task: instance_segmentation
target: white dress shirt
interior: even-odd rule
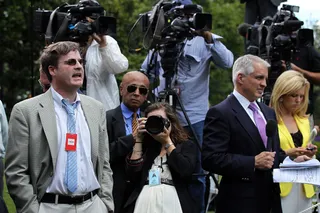
[[[77,175],[78,179],[77,182],[78,184],[77,189],[72,195],[83,195],[96,189],[100,188],[98,181],[94,172],[93,165],[91,159],[91,140],[90,133],[83,111],[81,105],[81,101],[78,93],[75,102],[80,102],[75,110],[76,122],[77,146]],[[53,95],[55,114],[57,127],[57,131],[58,155],[55,169],[53,179],[46,191],[48,193],[60,194],[65,195],[71,195],[67,188],[64,182],[67,162],[67,151],[65,151],[65,145],[67,129],[67,113],[65,109],[62,105],[62,101],[63,97],[59,94],[51,86],[52,97]]]
[[[256,126],[253,114],[253,112],[250,108],[249,110],[249,106],[251,102],[238,92],[239,91],[234,90],[233,93],[233,94],[243,108],[251,119]],[[257,107],[258,111],[258,112],[264,120],[265,124],[266,122],[266,120],[260,108],[256,102],[257,101],[253,102]]]
[[[86,94],[91,97],[103,103],[105,110],[113,109],[120,105],[119,91],[118,86],[115,75],[123,72],[128,69],[128,61],[126,57],[121,53],[120,49],[116,40],[109,36],[105,36],[107,44],[107,46],[100,48],[98,43],[94,40],[88,49],[86,53],[86,61],[85,70],[87,83],[86,86]]]

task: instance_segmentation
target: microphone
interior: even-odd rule
[[[248,29],[252,27],[252,25],[247,23],[243,23],[239,25],[237,29],[238,30],[238,34],[242,35],[241,36],[246,38],[247,36]]]
[[[275,120],[268,120],[266,126],[267,145],[267,150],[270,151],[275,151],[274,148],[274,144],[272,138],[275,135],[277,127],[277,124]]]
[[[74,7],[69,9],[69,12],[72,13],[80,13],[84,15],[90,15],[94,13],[102,13],[104,12],[104,8],[100,6],[91,6],[89,7]]]

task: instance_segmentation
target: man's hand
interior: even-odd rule
[[[255,168],[260,169],[271,169],[274,163],[275,153],[276,152],[261,152],[259,155],[255,156]]]
[[[196,31],[196,33],[200,36],[201,36],[205,39],[206,43],[211,44],[209,43],[213,43],[212,34],[210,31],[204,31],[200,30],[202,31]]]
[[[92,36],[94,40],[98,43],[100,48],[103,47],[105,47],[107,44],[106,39],[104,35],[98,35],[95,33],[93,33]]]

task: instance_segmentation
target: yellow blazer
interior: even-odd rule
[[[280,141],[280,146],[283,150],[287,150],[291,148],[295,148],[293,140],[289,132],[281,118],[281,120],[278,124],[279,135]],[[303,140],[302,147],[306,147],[310,136],[310,125],[309,121],[307,117],[302,118],[296,115],[295,114],[294,118],[298,127],[298,128],[302,134],[303,138]],[[292,188],[292,183],[280,183],[281,195],[280,193],[281,197],[283,197],[287,196],[290,192]],[[313,185],[307,184],[303,184],[305,195],[307,198],[311,198],[315,193]]]

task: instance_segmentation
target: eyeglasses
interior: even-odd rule
[[[131,93],[135,92],[138,87],[139,89],[139,93],[142,95],[146,95],[148,93],[148,89],[146,87],[142,86],[132,85],[128,85],[127,88],[127,92]]]
[[[38,82],[42,89],[46,91],[52,86],[49,84],[43,84],[40,80],[39,78],[38,81]]]
[[[83,59],[75,60],[77,59],[70,59],[66,61],[63,61],[64,64],[71,66],[73,66],[77,64],[77,60],[82,66],[85,62],[85,60]]]

